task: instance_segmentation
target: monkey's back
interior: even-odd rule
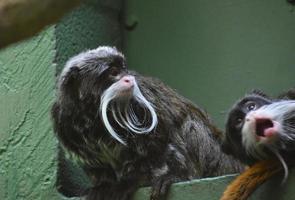
[[[145,96],[155,107],[158,117],[159,122],[155,132],[159,135],[159,137],[167,138],[168,150],[173,151],[179,162],[184,164],[189,172],[191,178],[198,178],[222,175],[232,173],[240,172],[242,168],[241,164],[233,159],[232,157],[224,154],[220,149],[221,131],[215,127],[206,112],[179,94],[174,90],[156,78],[147,77],[136,75],[141,88],[146,88],[142,92]]]

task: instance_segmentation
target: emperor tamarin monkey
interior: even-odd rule
[[[171,184],[178,181],[211,176],[215,176],[240,171],[241,165],[221,152],[218,144],[219,140],[219,131],[214,127],[206,114],[199,108],[157,79],[143,76],[127,69],[124,56],[114,48],[108,47],[99,47],[96,49],[84,52],[70,59],[59,77],[57,97],[52,109],[52,116],[56,135],[64,152],[81,166],[91,180],[92,187],[86,191],[86,199],[113,200],[124,200],[129,199],[138,187],[144,185],[151,185],[152,189],[151,199],[157,199],[164,198]],[[59,173],[58,179],[63,179],[63,173]],[[59,186],[61,192],[63,192],[63,186]]]
[[[223,147],[224,151],[234,156],[246,164],[251,165],[260,160],[265,160],[272,157],[277,157],[281,160],[282,155],[294,154],[295,146],[294,138],[295,139],[294,129],[295,117],[295,101],[291,100],[294,93],[292,89],[278,99],[271,98],[261,92],[256,90],[238,101],[232,108],[229,114],[226,126],[226,132],[225,139],[223,143]]]
[[[223,150],[250,166],[248,169],[239,176],[228,186],[221,199],[222,200],[243,200],[248,198],[261,184],[280,172],[285,171],[282,183],[285,182],[288,176],[288,166],[294,166],[295,144],[295,131],[294,127],[295,121],[295,102],[294,100],[295,90],[292,89],[282,95],[277,99],[271,98],[257,90],[247,95],[234,104],[229,113],[226,125],[226,133],[223,145]]]

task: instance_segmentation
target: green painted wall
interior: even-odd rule
[[[121,1],[115,0],[91,0],[63,18],[61,22],[54,26],[49,27],[37,36],[29,40],[0,51],[0,199],[3,200],[55,200],[63,199],[56,192],[54,187],[56,164],[56,146],[57,142],[54,136],[50,119],[49,111],[55,96],[55,74],[59,72],[67,59],[71,56],[81,51],[101,45],[110,45],[121,46],[121,28],[118,21],[122,5]]]
[[[122,11],[122,7],[123,5],[122,0],[88,0],[88,3],[81,6],[73,12],[64,17],[64,18],[61,22],[57,24],[55,33],[56,37],[56,45],[57,51],[56,55],[57,71],[58,73],[60,71],[67,60],[72,56],[88,49],[93,49],[100,45],[106,45],[115,46],[121,49],[122,45],[122,29],[120,24],[119,17]]]
[[[18,199],[40,199],[47,194],[49,188],[52,187],[54,178],[55,140],[53,139],[52,128],[49,119],[48,111],[53,99],[54,93],[54,69],[52,61],[55,55],[54,48],[54,30],[52,26],[50,28],[31,40],[1,51],[0,58],[0,163],[0,199],[7,199],[11,200]]]
[[[137,27],[132,31],[125,32],[125,49],[130,67],[149,75],[157,76],[186,96],[207,110],[222,128],[225,114],[234,101],[253,88],[260,88],[271,94],[276,94],[295,85],[294,77],[295,71],[295,10],[283,0],[199,0],[188,0],[184,1],[172,0],[127,0],[127,14],[128,24],[138,21]]]

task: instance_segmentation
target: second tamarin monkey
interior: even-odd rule
[[[171,184],[178,181],[220,175],[240,171],[241,165],[222,152],[219,146],[220,133],[212,124],[205,112],[157,79],[143,76],[127,69],[125,59],[122,53],[111,47],[100,47],[96,49],[84,52],[70,59],[61,73],[58,81],[57,98],[52,109],[52,116],[56,135],[60,143],[61,151],[65,153],[70,160],[74,160],[85,172],[91,181],[92,186],[86,190],[81,192],[87,199],[112,200],[125,200],[130,199],[137,188],[143,185],[152,185],[151,199],[164,199]],[[60,192],[65,193],[69,196],[78,195],[74,190],[72,194],[65,184],[58,186]],[[66,183],[66,173],[58,173],[57,183]],[[65,172],[66,168],[58,170]]]
[[[230,111],[226,125],[226,132],[225,139],[223,143],[223,150],[251,167],[240,175],[227,189],[224,193],[222,200],[240,200],[247,199],[250,194],[261,184],[278,172],[284,170],[285,174],[283,181],[287,180],[288,168],[287,164],[294,165],[295,145],[295,131],[294,127],[295,123],[295,100],[289,100],[293,98],[294,90],[290,90],[278,99],[273,99],[262,93],[256,91],[247,95],[236,103]]]

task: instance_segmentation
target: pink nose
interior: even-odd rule
[[[279,131],[277,122],[274,121],[269,118],[255,118],[256,122],[256,133],[258,136],[265,137],[269,137],[277,134],[278,130]]]
[[[126,83],[131,84],[134,82],[134,77],[132,76],[127,75],[129,76],[125,76],[121,78],[121,82],[122,81]]]

